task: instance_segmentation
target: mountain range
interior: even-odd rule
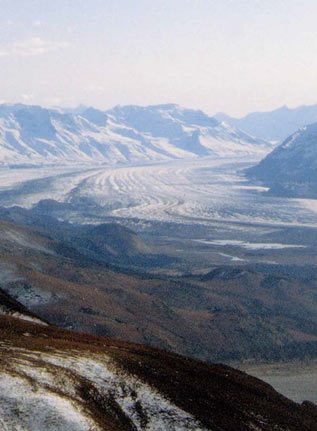
[[[102,111],[92,108],[82,109],[76,114],[57,109],[45,109],[39,106],[31,106],[20,104],[2,104],[0,108],[0,164],[5,166],[62,164],[107,164],[144,163],[205,156],[222,157],[248,156],[259,159],[272,149],[272,145],[260,139],[253,138],[245,133],[231,126],[220,123],[214,118],[208,116],[201,111],[186,109],[174,104],[143,107],[135,106],[119,106],[107,111]]]
[[[317,122],[317,105],[313,105],[307,106],[303,105],[293,109],[283,106],[275,110],[266,112],[253,112],[241,118],[235,118],[223,113],[219,113],[214,116],[220,122],[225,122],[233,127],[236,127],[255,137],[267,140],[268,141],[277,141],[281,142],[291,135],[299,129],[309,124]]]
[[[260,163],[246,171],[247,175],[252,179],[259,180],[270,187],[270,193],[276,195],[288,197],[311,198],[317,198],[317,123],[315,123],[304,127],[294,133],[262,160]]]

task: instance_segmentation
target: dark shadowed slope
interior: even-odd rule
[[[247,175],[261,181],[270,186],[272,193],[282,196],[286,196],[308,198],[317,198],[317,123],[316,123],[299,130],[288,138],[257,165],[247,170]]]

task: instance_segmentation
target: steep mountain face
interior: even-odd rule
[[[271,145],[261,140],[257,140],[238,130],[222,124],[200,111],[188,110],[175,105],[164,105],[144,107],[130,106],[118,107],[106,112],[88,108],[79,114],[74,114],[57,110],[44,109],[38,106],[16,105],[5,105],[0,105],[0,165],[90,164],[103,164],[138,163],[205,156],[244,156],[261,157],[271,150]]]
[[[209,361],[231,361],[244,359],[273,360],[316,357],[317,312],[315,297],[317,282],[315,273],[309,274],[308,280],[297,280],[281,273],[271,274],[244,268],[221,267],[203,276],[164,278],[120,270],[92,257],[89,243],[86,251],[83,242],[78,250],[72,244],[52,238],[54,231],[46,232],[42,226],[41,235],[26,227],[1,220],[0,225],[0,279],[2,288],[36,315],[58,326],[105,336],[117,337],[129,341],[137,342]],[[98,242],[101,237],[98,231]]]
[[[239,119],[231,117],[223,113],[216,114],[215,117],[218,121],[223,121],[248,133],[253,136],[264,139],[268,141],[282,141],[295,132],[300,128],[309,124],[317,122],[317,105],[313,105],[309,106],[302,106],[292,109],[285,106],[275,110],[267,112],[253,112]]]
[[[271,192],[278,195],[296,197],[306,197],[317,198],[317,122],[301,129],[289,137],[279,146],[256,166],[251,168],[246,171],[248,176],[259,180],[270,186]]]
[[[312,431],[316,429],[317,407],[306,401],[300,405],[285,398],[265,383],[244,373],[222,365],[210,365],[184,357],[143,346],[112,339],[86,335],[37,324],[5,315],[0,317],[0,428],[5,431],[28,431],[48,429],[52,431],[159,431],[163,430],[170,431],[215,431],[273,431]]]

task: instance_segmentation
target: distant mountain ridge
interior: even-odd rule
[[[284,196],[307,198],[317,198],[317,122],[299,130],[289,137],[279,146],[267,156],[257,165],[251,168],[246,171],[247,175],[263,182],[271,188],[271,193]]]
[[[206,156],[222,157],[249,156],[260,158],[271,150],[272,146],[265,141],[253,138],[230,126],[222,124],[202,112],[183,108],[172,104],[143,107],[135,106],[119,106],[107,111],[102,111],[92,108],[82,109],[76,114],[57,109],[45,109],[41,107],[18,104],[13,105],[3,104],[0,108],[0,165],[94,164],[116,164],[139,163]]]
[[[232,126],[240,129],[253,136],[270,141],[279,141],[281,142],[300,128],[309,124],[317,122],[317,105],[313,105],[307,106],[303,105],[293,109],[283,106],[273,111],[261,112],[253,112],[241,118],[234,118],[224,113],[217,113],[214,117],[219,121],[223,121]]]

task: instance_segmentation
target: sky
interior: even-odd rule
[[[239,117],[253,111],[267,111],[286,105],[292,107],[317,103],[317,0],[53,0],[0,0],[0,102],[36,104],[51,106],[73,107],[82,104],[105,110],[116,105],[135,104],[140,105],[176,103],[189,108],[201,109],[212,115],[220,111]]]

